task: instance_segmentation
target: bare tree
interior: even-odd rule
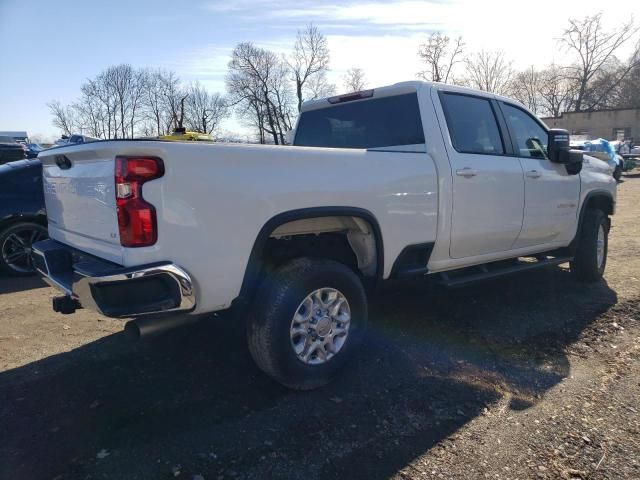
[[[574,84],[567,76],[564,68],[553,64],[539,74],[539,85],[540,103],[541,109],[545,114],[556,117],[563,112],[571,110],[574,97]]]
[[[147,123],[143,128],[145,135],[162,135],[170,133],[175,126],[175,121],[179,108],[179,97],[181,93],[180,80],[174,72],[159,69],[152,71],[146,71],[146,84],[143,94],[143,116]]]
[[[220,122],[228,116],[229,110],[222,96],[218,93],[210,93],[198,82],[191,84],[188,90],[188,96],[186,100],[186,119],[185,123],[190,130],[207,134],[214,132],[219,126]]]
[[[542,102],[540,93],[541,89],[541,73],[532,66],[527,69],[515,74],[510,91],[511,95],[527,107],[536,114],[540,111]]]
[[[126,138],[128,134],[128,126],[127,121],[129,116],[130,102],[130,93],[133,87],[134,77],[132,65],[122,64],[113,67],[109,67],[106,72],[106,78],[109,83],[108,86],[114,93],[116,101],[116,113],[117,121],[120,132],[121,138]]]
[[[300,111],[302,106],[305,88],[312,81],[317,77],[325,74],[328,69],[330,56],[326,39],[316,26],[310,24],[303,30],[298,32],[293,52],[288,62],[293,75],[293,79],[295,83],[297,100],[297,110]]]
[[[294,108],[292,101],[293,97],[290,84],[288,80],[288,73],[286,61],[284,58],[276,65],[268,83],[269,87],[269,94],[268,99],[274,109],[276,120],[275,124],[279,134],[280,144],[285,144],[285,135],[287,131],[291,130],[294,118],[293,114]]]
[[[435,32],[430,35],[427,42],[419,46],[418,55],[426,65],[427,69],[418,73],[418,76],[428,81],[447,83],[451,76],[453,67],[462,60],[461,58],[465,44],[460,36],[453,40],[448,36],[440,32]]]
[[[81,123],[87,128],[89,135],[98,138],[105,138],[106,134],[105,123],[106,120],[105,111],[99,97],[95,95],[93,89],[94,85],[91,83],[81,86],[81,97],[72,107],[79,114]]]
[[[602,12],[592,16],[587,16],[581,19],[569,19],[569,26],[565,31],[560,41],[568,50],[576,55],[576,63],[572,68],[572,77],[577,85],[574,106],[575,111],[580,111],[585,107],[584,101],[591,83],[594,78],[614,56],[618,49],[634,36],[638,29],[634,27],[632,17],[628,22],[617,26],[615,30],[606,32],[602,24]],[[616,84],[620,82],[634,67],[630,65],[621,72]],[[635,55],[636,59],[638,62],[638,55]],[[603,95],[609,93],[604,91]]]
[[[350,68],[345,74],[343,78],[345,89],[349,92],[354,92],[362,90],[365,88],[367,83],[365,77],[364,71],[360,68]]]
[[[175,73],[170,71],[138,69],[124,64],[108,67],[95,77],[86,81],[81,87],[81,96],[66,108],[56,101],[49,104],[54,123],[67,135],[75,130],[86,131],[89,135],[99,138],[133,138],[139,135],[149,136],[166,134],[188,120],[191,112],[203,108],[197,114],[199,129],[212,131],[226,114],[226,109],[219,94],[211,94],[198,84],[196,88],[201,105],[196,104],[197,108],[189,110],[190,104],[185,102],[188,97],[188,93]]]
[[[640,64],[631,70],[627,76],[621,81],[619,86],[616,90],[616,93],[614,101],[614,106],[620,108],[640,108]]]
[[[251,126],[257,128],[259,141],[264,144],[268,134],[275,144],[285,144],[284,134],[291,126],[290,95],[289,84],[287,80],[287,68],[282,58],[270,51],[254,46],[251,42],[239,43],[232,53],[231,59],[228,65],[229,69],[226,79],[227,87],[230,97],[230,102],[235,108],[237,113]]]
[[[315,99],[329,97],[335,95],[336,89],[336,85],[329,82],[327,78],[326,72],[320,72],[317,74],[310,78],[306,85],[307,95],[308,99],[313,100]]]
[[[465,76],[463,80],[464,84],[473,88],[499,94],[508,94],[510,88],[513,75],[512,63],[506,59],[504,52],[500,51],[489,51],[481,50],[480,52],[466,57],[464,61],[465,67]]]
[[[168,133],[174,129],[183,128],[184,114],[184,103],[188,95],[180,83],[180,80],[174,72],[170,71],[160,78],[161,83],[162,101],[162,107],[169,114],[165,116],[165,129]]]
[[[129,93],[129,118],[130,138],[134,138],[138,123],[142,121],[143,117],[142,113],[144,108],[145,92],[148,88],[148,76],[146,70],[134,70],[133,75],[133,79]]]
[[[53,117],[53,125],[61,130],[64,135],[69,135],[73,134],[75,127],[77,123],[73,109],[64,106],[58,101],[54,100],[47,104]]]

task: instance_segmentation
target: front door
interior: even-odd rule
[[[445,141],[453,175],[453,203],[451,225],[450,258],[462,258],[510,250],[522,229],[524,202],[524,184],[522,168],[518,158],[505,155],[507,150],[499,129],[494,104],[490,98],[442,91],[439,96],[444,110],[450,141]]]
[[[518,248],[560,242],[565,243],[571,240],[577,228],[577,215],[580,192],[580,175],[569,175],[564,165],[551,162],[547,157],[548,134],[541,124],[527,112],[517,106],[501,102],[500,106],[502,110],[524,173],[525,189],[525,199],[524,218],[522,230],[514,246]]]

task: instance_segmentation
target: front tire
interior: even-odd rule
[[[580,231],[574,259],[570,264],[571,270],[578,280],[586,282],[595,282],[602,278],[606,265],[608,249],[608,243],[609,221],[606,214],[600,210],[596,209],[587,211]]]
[[[341,371],[362,340],[368,316],[365,291],[359,278],[352,270],[340,263],[331,260],[301,258],[292,261],[279,268],[265,279],[253,304],[247,329],[249,350],[258,367],[281,384],[296,390],[310,390],[327,384]]]

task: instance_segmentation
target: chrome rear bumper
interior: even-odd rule
[[[106,316],[120,318],[170,312],[185,312],[193,310],[197,304],[191,278],[183,269],[169,262],[165,262],[126,268],[85,254],[54,240],[46,240],[33,245],[32,254],[34,266],[49,284],[61,291],[65,296],[78,302],[84,307],[97,311]]]

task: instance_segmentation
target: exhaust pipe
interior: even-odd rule
[[[138,340],[142,338],[147,338],[155,336],[167,331],[187,325],[195,323],[203,317],[196,315],[171,315],[173,316],[151,317],[145,317],[132,320],[126,323],[124,329],[126,336],[133,340]]]

